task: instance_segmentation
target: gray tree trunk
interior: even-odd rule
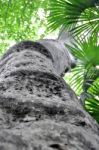
[[[0,61],[0,150],[99,150],[99,127],[95,120],[91,118],[88,113],[84,111],[77,98],[75,94],[65,82],[61,76],[69,69],[72,64],[68,52],[64,50],[64,47],[61,42],[53,40],[41,40],[37,42],[32,42],[28,41],[22,42],[10,48]]]

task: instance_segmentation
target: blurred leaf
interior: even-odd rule
[[[47,24],[47,20],[46,18],[48,14],[48,10],[49,0],[48,1],[42,0],[37,0],[33,1],[27,0],[20,0],[22,1],[16,0],[1,0],[0,3],[0,45],[3,47],[0,47],[2,49],[4,48],[3,43],[9,45],[9,42],[14,40],[16,41],[27,40],[36,40],[41,38],[39,37],[43,37],[48,33],[48,29],[46,28]]]

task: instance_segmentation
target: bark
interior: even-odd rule
[[[88,113],[84,111],[77,98],[75,94],[65,82],[61,77],[70,67],[72,63],[69,56],[68,52],[64,50],[64,46],[62,45],[60,41],[50,40],[41,40],[37,42],[26,41],[18,44],[9,49],[0,61],[0,150],[63,150],[99,150],[99,126],[95,121]]]

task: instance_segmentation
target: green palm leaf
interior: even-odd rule
[[[80,94],[82,90],[87,92],[88,89],[94,81],[99,75],[99,69],[98,71],[97,67],[99,64],[99,47],[97,43],[97,40],[95,39],[91,39],[91,38],[88,40],[80,41],[80,40],[75,42],[72,46],[66,44],[66,46],[75,57],[77,58],[78,62],[76,68],[75,67],[72,71],[72,76],[70,80],[70,85],[74,88],[72,89],[76,89],[76,92]]]
[[[76,68],[72,69],[71,76],[69,79],[69,83],[72,88],[76,93],[77,95],[81,95],[80,94],[82,91],[82,87],[84,80],[84,72],[85,70],[83,66],[79,64]]]
[[[98,32],[99,26],[99,8],[97,7],[98,3],[98,0],[52,0],[51,2],[50,11],[50,15],[48,19],[49,21],[49,28],[53,30],[57,29],[58,27],[63,26],[67,29],[67,28],[71,29],[71,30],[74,34],[75,35],[83,34],[83,32],[88,35],[89,33],[94,34],[94,32]]]
[[[93,83],[91,87],[88,89],[88,93],[93,94],[95,96],[99,96],[99,76]]]
[[[75,36],[81,34],[80,36],[83,35],[84,32],[84,36],[85,36],[89,35],[90,32],[90,36],[91,35],[98,34],[99,30],[99,8],[95,7],[96,8],[90,8],[84,11],[79,18],[77,23],[76,27],[72,29],[72,31]]]
[[[85,101],[85,108],[97,121],[99,124],[99,76],[93,83],[89,89],[88,90],[89,95],[90,93],[90,98],[87,98]]]

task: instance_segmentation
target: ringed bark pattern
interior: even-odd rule
[[[52,40],[41,40],[36,42],[28,41],[24,41],[17,44],[10,48],[3,56],[0,61],[0,150],[63,150],[99,150],[99,126],[91,116],[83,109],[78,100],[76,95],[62,78],[65,71],[69,69],[71,64],[69,56],[67,52],[65,52],[64,48],[58,41]]]

